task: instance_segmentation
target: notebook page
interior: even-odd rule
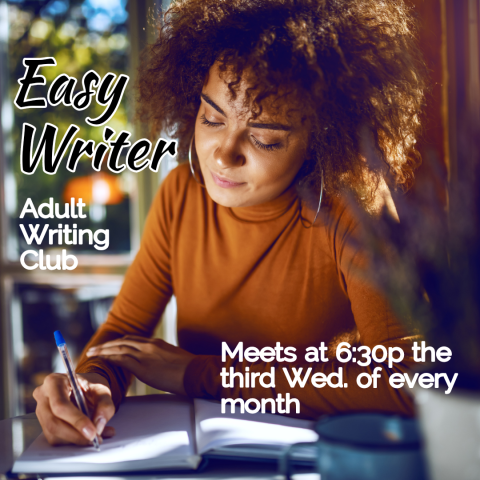
[[[72,445],[55,447],[49,445],[42,433],[15,463],[12,472],[17,473],[54,473],[131,471],[158,468],[196,468],[200,460],[196,453],[192,404],[187,398],[170,395],[152,395],[143,397],[128,397],[108,424],[116,428],[116,435],[109,439],[104,439],[99,453],[92,447],[77,447]]]
[[[230,408],[226,409],[228,413],[222,414],[220,403],[201,399],[194,399],[197,446],[199,454],[215,449],[225,448],[233,451],[233,447],[242,445],[246,447],[254,444],[257,450],[263,445],[264,456],[275,456],[274,451],[278,452],[288,445],[299,442],[313,442],[317,440],[318,436],[313,429],[314,421],[292,418],[279,415],[258,413],[252,414],[230,413]]]

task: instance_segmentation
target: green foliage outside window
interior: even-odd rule
[[[81,79],[86,72],[93,69],[102,77],[108,72],[118,74],[127,73],[129,42],[127,27],[126,1],[120,0],[56,0],[52,1],[8,1],[9,35],[9,95],[12,102],[18,91],[18,79],[24,76],[25,70],[22,60],[26,57],[55,57],[58,66],[41,67],[39,73],[47,78],[47,86],[35,86],[30,89],[29,98],[46,97],[49,85],[59,75],[64,73],[77,79],[76,91],[82,88]],[[72,123],[81,128],[76,137],[101,143],[104,129],[107,125],[117,132],[125,129],[131,132],[132,128],[128,123],[126,98],[131,88],[131,83],[116,113],[108,123],[101,127],[91,127],[85,121],[85,117],[98,117],[105,108],[98,104],[93,96],[91,104],[86,110],[78,112],[71,107],[60,105],[43,109],[20,109],[13,107],[14,123],[11,134],[12,146],[9,162],[14,174],[17,195],[16,212],[12,215],[12,227],[17,233],[21,251],[26,246],[18,227],[18,216],[27,198],[32,198],[34,205],[38,205],[53,197],[55,202],[65,203],[62,197],[66,183],[74,177],[92,175],[91,159],[85,156],[79,161],[75,174],[66,170],[65,165],[67,154],[55,175],[45,174],[39,166],[33,175],[22,174],[20,170],[20,148],[23,122],[27,122],[36,127],[34,150],[46,123],[52,123],[58,127],[57,145]],[[117,178],[126,195],[121,203],[113,205],[100,205],[100,213],[94,222],[91,218],[76,221],[78,228],[110,228],[110,248],[103,253],[117,253],[130,251],[129,212],[130,204],[128,196],[133,179],[124,173]],[[99,253],[88,246],[71,246],[72,250],[87,250],[91,253]],[[45,220],[54,228],[61,220]],[[40,221],[33,219],[33,224]]]

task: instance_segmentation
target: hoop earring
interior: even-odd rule
[[[323,168],[321,171],[321,187],[318,206],[313,222],[310,225],[306,226],[305,225],[303,221],[303,217],[300,217],[304,228],[312,228],[316,221],[321,208],[322,199],[323,195],[324,187],[324,179]]]
[[[188,157],[190,168],[191,173],[194,179],[201,187],[205,188],[205,185],[200,182],[197,178],[193,164],[192,155],[192,151],[194,138],[193,134],[189,146]]]

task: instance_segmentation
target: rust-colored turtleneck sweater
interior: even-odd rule
[[[181,165],[170,173],[161,186],[152,204],[138,254],[128,270],[121,290],[106,320],[89,343],[88,347],[126,335],[151,336],[172,294],[176,296],[178,313],[177,326],[179,346],[197,355],[187,368],[183,385],[189,396],[208,398],[276,398],[279,393],[300,399],[302,417],[316,418],[323,413],[368,410],[409,414],[413,410],[408,394],[388,386],[388,375],[395,371],[405,371],[411,360],[395,366],[392,371],[385,364],[377,388],[362,389],[356,385],[356,376],[365,371],[371,373],[378,363],[362,368],[352,362],[342,364],[336,360],[309,364],[304,361],[304,348],[331,343],[338,336],[357,327],[361,343],[372,348],[376,345],[410,347],[406,331],[392,314],[385,299],[358,271],[358,266],[366,265],[366,257],[353,239],[357,236],[360,226],[343,202],[336,200],[322,206],[322,212],[313,228],[305,228],[315,214],[301,204],[293,187],[272,202],[253,207],[227,208],[216,204],[190,175],[188,165]],[[221,361],[221,341],[233,348],[239,343],[260,348],[277,344],[296,347],[298,360],[294,363],[256,362]],[[343,366],[345,388],[314,388],[309,381],[304,388],[290,389],[281,367],[313,367],[312,375],[317,372],[329,373]],[[222,388],[220,370],[234,365],[236,371],[269,371],[272,366],[276,367],[276,388],[267,389],[257,385],[253,388]],[[121,369],[96,358],[88,359],[83,353],[77,372],[96,372],[108,377],[117,406],[128,387],[129,375]]]

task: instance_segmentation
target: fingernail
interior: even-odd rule
[[[101,435],[107,422],[106,423],[106,419],[103,417],[98,417],[98,418],[96,421],[96,430],[98,435]]]
[[[85,437],[86,438],[90,441],[92,441],[96,434],[95,430],[93,428],[89,427],[84,427],[82,430],[83,433]]]

